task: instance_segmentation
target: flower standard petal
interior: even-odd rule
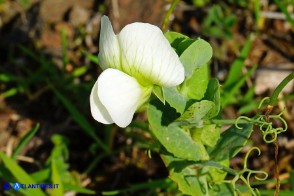
[[[132,120],[133,116],[135,112],[146,100],[150,96],[151,92],[146,94],[146,89],[139,84],[136,79],[118,70],[109,68],[105,70],[98,78],[98,95],[101,102],[105,107],[110,115],[112,119],[117,125],[121,127],[125,127],[129,125]]]
[[[93,87],[90,96],[90,105],[91,113],[94,119],[97,121],[105,124],[109,124],[113,123],[113,121],[110,116],[108,112],[101,102],[98,96],[98,82],[97,80]]]
[[[122,65],[122,70],[135,78],[144,84],[147,81],[152,84],[156,84],[160,86],[174,86],[178,85],[183,82],[184,78],[184,68],[179,59],[179,58],[159,28],[153,25],[145,23],[133,23],[124,27],[118,36],[121,51]]]
[[[103,70],[111,67],[114,68],[119,69],[120,67],[120,49],[117,37],[114,32],[110,21],[108,17],[104,15],[101,19],[101,28],[99,44],[99,52],[98,56],[99,64]]]

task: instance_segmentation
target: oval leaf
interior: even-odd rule
[[[203,100],[199,102],[196,102],[189,107],[183,114],[180,118],[177,119],[177,123],[179,124],[186,125],[194,124],[198,124],[204,119],[215,106],[215,104],[211,101],[205,100]]]
[[[185,74],[186,76],[190,76],[193,72],[195,68],[198,68],[204,65],[211,59],[212,55],[212,48],[209,43],[203,40],[203,39],[199,39],[195,41],[181,54],[180,59],[185,68]]]
[[[236,155],[243,147],[246,143],[250,136],[253,130],[252,125],[248,123],[249,124],[245,124],[239,125],[242,129],[239,129],[234,126],[232,126],[224,132],[221,134],[221,138],[215,146],[215,147],[209,150],[212,158],[211,159],[216,161],[220,161],[228,159],[230,159]]]
[[[168,152],[172,153],[176,157],[181,158],[187,160],[192,160],[197,161],[202,160],[206,160],[209,158],[206,150],[202,143],[193,141],[189,133],[186,132],[182,129],[176,126],[166,125],[166,122],[171,122],[175,119],[176,115],[175,110],[167,105],[163,105],[160,101],[155,100],[151,101],[148,107],[148,117],[152,132],[160,142],[164,146]]]

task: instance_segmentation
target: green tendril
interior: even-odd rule
[[[211,182],[210,181],[209,186],[214,186],[215,184],[224,183],[230,184],[233,190],[234,190],[234,194],[235,196],[244,194],[236,187],[236,184],[239,179],[240,180],[245,184],[251,193],[251,195],[255,196],[260,195],[258,189],[254,188],[251,187],[250,183],[250,179],[253,175],[254,177],[254,179],[260,181],[266,180],[268,177],[268,173],[264,171],[252,170],[248,168],[247,169],[247,165],[248,159],[250,154],[255,150],[258,152],[258,156],[260,156],[261,152],[261,150],[257,147],[252,147],[246,154],[244,158],[244,165],[242,170],[240,171],[238,171],[228,172],[234,176],[233,179],[228,180],[224,180],[217,182]],[[221,168],[217,167],[220,169],[224,169],[222,170],[226,171],[228,170],[224,170],[226,167]],[[257,175],[261,175],[263,177],[258,177]]]
[[[258,126],[263,135],[263,140],[267,143],[271,143],[275,141],[276,141],[278,134],[285,132],[288,128],[287,122],[285,120],[282,116],[284,112],[283,110],[280,114],[276,115],[260,115],[260,114],[252,118],[250,118],[246,116],[241,116],[236,119],[234,124],[236,128],[241,129],[243,128],[238,125],[242,123],[238,123],[241,121],[246,121],[251,124]],[[282,126],[277,128],[273,127],[273,125],[272,121],[276,121],[274,120],[282,122]],[[259,105],[259,109],[261,107],[265,101],[270,98],[264,98]]]
[[[282,116],[284,112],[283,111],[277,115],[270,115],[273,108],[273,104],[277,101],[278,96],[281,91],[285,86],[288,83],[294,78],[294,72],[293,72],[287,76],[276,89],[271,97],[266,97],[261,100],[258,106],[259,111],[263,106],[267,106],[266,110],[265,115],[261,114],[257,114],[254,118],[250,118],[246,116],[241,116],[237,118],[234,122],[235,127],[238,129],[243,129],[239,125],[245,122],[253,125],[258,126],[263,135],[263,140],[267,143],[272,143],[276,141],[279,134],[286,131],[288,127],[286,120]],[[250,184],[250,179],[254,178],[256,180],[262,181],[268,179],[268,173],[264,171],[253,170],[249,169],[247,164],[249,156],[255,149],[260,157],[261,151],[258,147],[252,147],[246,154],[244,160],[244,165],[242,170],[238,172],[233,172],[230,174],[234,175],[234,178],[230,180],[224,180],[220,183],[227,183],[231,185],[234,191],[234,195],[240,195],[244,194],[236,187],[236,183],[239,179],[244,182],[250,191],[253,196],[260,195],[260,193],[257,188],[252,188]],[[273,127],[273,121],[279,121],[283,124],[279,127]]]
[[[243,169],[246,169],[247,167],[247,161],[250,154],[253,150],[257,150],[258,151],[258,155],[259,157],[261,152],[260,149],[257,147],[252,147],[246,154],[244,160],[244,164]]]
[[[241,129],[243,128],[238,125],[240,120],[245,120],[249,122],[253,121],[252,120],[252,119],[246,116],[241,116],[236,119],[234,124],[237,129]]]
[[[266,122],[266,117],[264,116],[260,116],[259,121],[263,123],[259,124],[259,127],[263,134],[263,139],[266,143],[270,143],[274,142],[277,138],[278,134],[279,134],[286,131],[288,128],[287,122],[285,120],[282,116],[282,115],[284,111],[277,115],[269,115],[268,117],[269,121],[275,120],[279,120],[283,124],[282,127],[274,128],[272,124],[272,122]]]
[[[246,185],[250,191],[252,195],[260,195],[257,189],[251,187],[250,183],[250,179],[253,174],[256,180],[262,181],[267,179],[268,177],[268,173],[264,171],[252,170],[248,168],[247,167],[248,158],[251,153],[255,150],[258,152],[258,156],[260,156],[261,152],[261,150],[257,147],[252,147],[246,154],[244,160],[244,165],[242,170],[238,172],[238,173],[233,180],[234,182],[233,181],[234,185],[238,179],[242,180]],[[259,177],[256,175],[260,174],[264,177]],[[246,174],[246,177],[243,175]],[[235,185],[234,186],[235,188]]]
[[[245,173],[247,173],[247,177],[246,179],[247,183],[246,184],[250,185],[250,178],[252,174],[254,174],[254,178],[257,180],[262,180],[260,181],[267,179],[268,175],[267,173],[263,171],[259,171],[253,170],[247,168],[247,164],[248,158],[252,151],[256,150],[257,152],[258,150],[258,156],[260,156],[261,152],[259,148],[257,147],[252,147],[246,154],[244,159],[244,163],[243,170],[240,172]],[[262,174],[264,176],[262,177],[255,176],[258,174]]]

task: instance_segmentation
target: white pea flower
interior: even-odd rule
[[[101,67],[104,71],[101,73],[92,89],[90,97],[90,105],[93,118],[99,122],[106,124],[114,123],[121,127],[126,127],[131,123],[134,113],[147,101],[151,94],[154,85],[165,87],[169,87],[176,86],[182,83],[184,79],[184,68],[175,52],[159,28],[153,25],[145,23],[133,23],[124,27],[118,35],[115,35],[111,24],[107,16],[103,16],[101,20],[101,28],[98,59]]]

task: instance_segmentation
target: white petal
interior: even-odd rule
[[[101,19],[101,27],[99,45],[99,55],[98,53],[99,65],[100,65],[102,69],[110,68],[110,67],[119,69],[120,67],[120,49],[117,37],[114,32],[110,21],[108,17],[104,15]]]
[[[144,84],[144,80],[147,80],[148,82],[162,86],[174,86],[178,85],[183,82],[184,78],[184,68],[179,59],[179,58],[159,28],[156,26],[145,23],[133,23],[124,27],[118,36],[121,51],[122,65],[122,70],[132,76],[136,77],[140,82]]]
[[[109,124],[113,123],[113,121],[110,116],[106,109],[102,104],[98,96],[98,80],[97,80],[92,89],[90,96],[90,107],[92,115],[95,120],[104,124]]]
[[[112,119],[118,126],[122,127],[126,127],[131,123],[133,116],[135,112],[138,108],[146,99],[144,99],[144,90],[142,86],[138,83],[136,79],[118,70],[114,69],[107,69],[99,76],[98,81],[98,94],[101,101],[109,113]]]

